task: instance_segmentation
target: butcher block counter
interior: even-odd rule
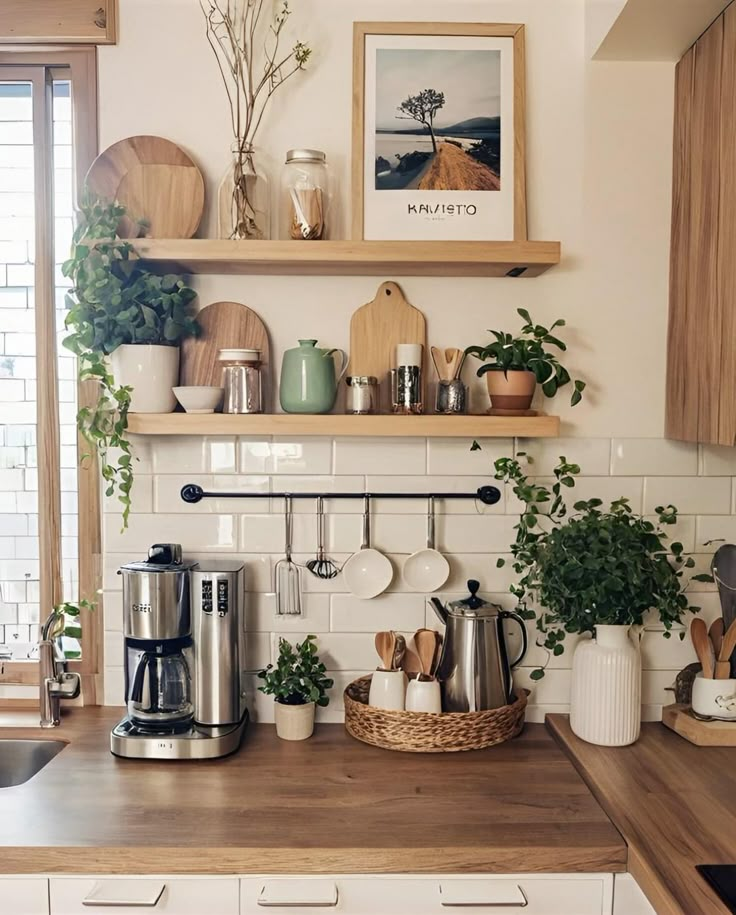
[[[658,723],[643,724],[640,740],[628,747],[606,748],[585,743],[571,732],[568,716],[552,715],[547,718],[547,726],[567,752],[595,796],[622,834],[628,845],[628,869],[648,898],[658,915],[729,915],[730,911],[695,870],[697,864],[736,864],[736,748],[697,747]]]
[[[349,737],[340,725],[320,725],[311,740],[294,744],[277,739],[272,725],[251,726],[240,752],[226,759],[202,762],[153,762],[117,759],[109,753],[109,731],[122,715],[119,708],[90,708],[66,711],[61,727],[49,731],[1,729],[0,738],[38,737],[68,741],[68,746],[24,786],[0,789],[0,873],[220,874],[277,873],[390,873],[625,872],[626,846],[565,753],[542,725],[529,725],[517,740],[483,751],[430,755],[394,753],[367,746]]]

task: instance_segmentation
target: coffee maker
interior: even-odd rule
[[[150,548],[147,559],[122,566],[125,655],[125,696],[128,714],[111,732],[111,752],[117,756],[152,759],[204,759],[225,756],[239,748],[248,718],[244,695],[244,628],[242,618],[244,587],[243,563],[218,559],[201,563],[183,559],[180,544],[155,544]]]

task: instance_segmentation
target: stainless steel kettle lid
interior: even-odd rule
[[[197,562],[182,559],[182,548],[180,544],[169,543],[153,544],[149,549],[147,559],[122,565],[120,571],[139,572],[184,572],[196,567]]]
[[[467,586],[470,593],[468,597],[458,601],[448,603],[448,610],[452,615],[472,618],[487,617],[496,617],[502,608],[479,597],[477,593],[480,587],[480,583],[476,580],[468,580]]]

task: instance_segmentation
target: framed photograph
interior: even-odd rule
[[[519,24],[361,22],[354,25],[354,105],[352,149],[353,210],[352,235],[354,240],[526,240],[524,26]]]

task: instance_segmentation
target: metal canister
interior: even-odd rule
[[[437,385],[435,409],[437,413],[444,414],[464,414],[466,411],[467,389],[464,383],[458,378],[451,380],[439,380]]]
[[[222,384],[224,391],[222,412],[228,414],[250,414],[263,412],[260,351],[253,349],[221,349],[218,357],[222,365]]]
[[[348,387],[345,412],[349,414],[373,414],[378,412],[378,403],[379,395],[377,378],[373,376],[348,376],[345,381]]]
[[[397,368],[390,370],[390,381],[392,412],[398,414],[423,414],[422,377],[421,368],[417,366],[402,365]]]

